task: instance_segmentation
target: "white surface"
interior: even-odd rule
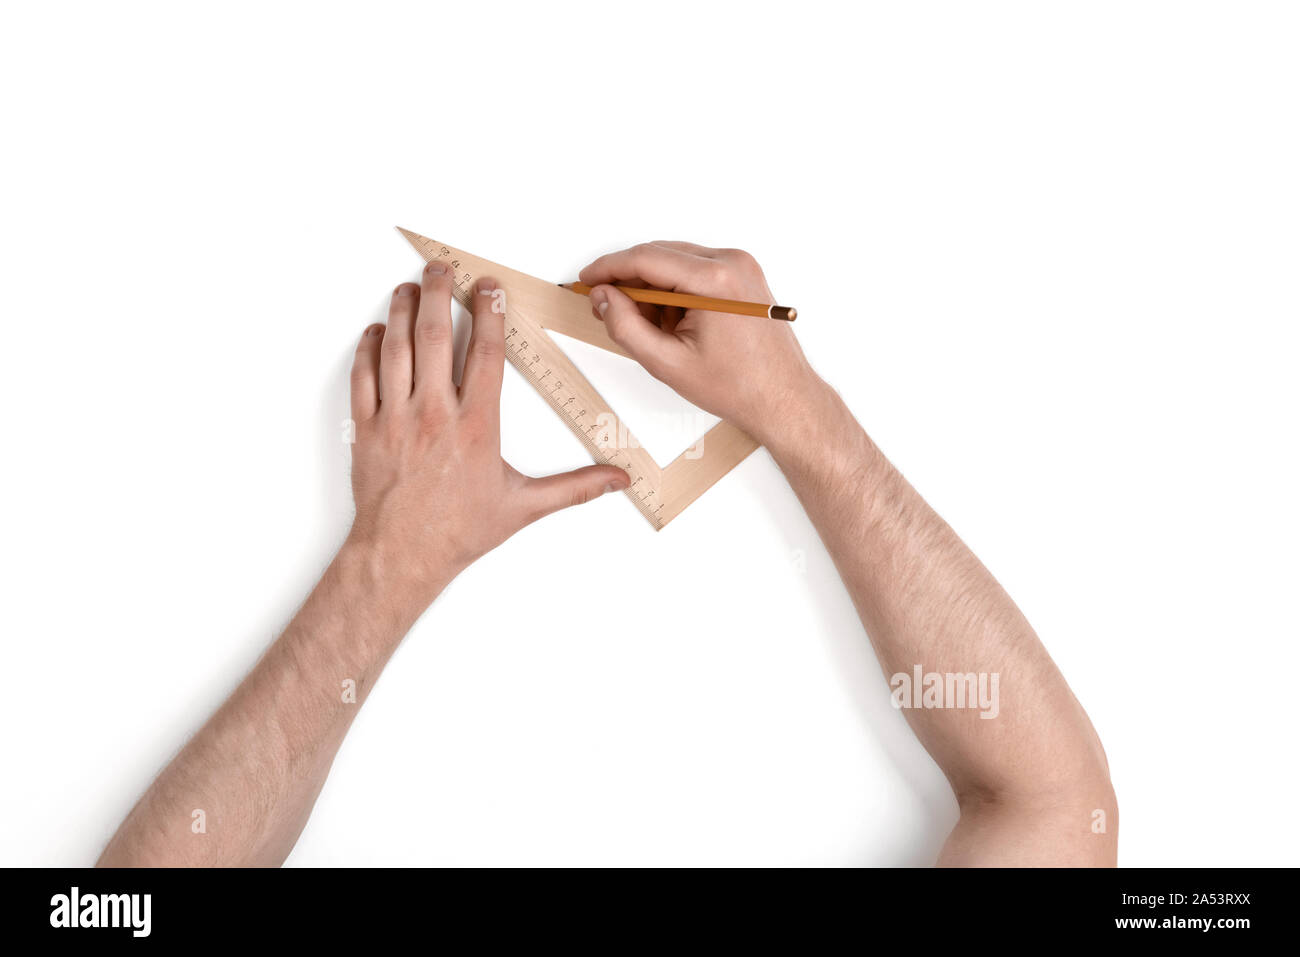
[[[600,252],[658,237],[746,247],[764,263],[779,300],[799,306],[802,343],[884,448],[1017,598],[1090,713],[1108,750],[1122,814],[1122,864],[1296,864],[1293,676],[1297,673],[1296,354],[1300,291],[1297,11],[1288,4],[1120,3],[1116,4],[655,4],[367,5],[347,13],[317,5],[11,7],[0,32],[0,258],[6,358],[3,577],[4,696],[0,696],[0,864],[89,863],[151,777],[228,692],[293,612],[349,523],[345,374],[355,338],[420,262],[391,227],[398,223],[558,282]],[[941,775],[907,731],[826,554],[767,455],[760,451],[659,535],[618,495],[533,526],[461,576],[410,634],[354,726],[291,863],[930,863],[956,811]],[[535,474],[586,464],[582,449],[513,371],[503,396],[506,457]],[[560,633],[547,620],[578,608],[583,626]]]

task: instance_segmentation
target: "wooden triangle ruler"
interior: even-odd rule
[[[615,465],[627,471],[632,481],[625,493],[658,531],[754,450],[759,443],[728,422],[719,422],[693,446],[662,469],[631,435],[607,403],[545,330],[551,330],[627,357],[627,353],[610,339],[603,324],[591,314],[590,299],[550,282],[513,270],[401,228],[400,232],[426,261],[443,260],[453,272],[455,298],[467,309],[475,277],[494,277],[506,294],[506,357],[533,387],[543,396],[598,463]]]

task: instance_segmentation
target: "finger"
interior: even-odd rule
[[[380,352],[380,389],[381,399],[384,403],[405,401],[410,396],[413,376],[411,338],[411,331],[419,301],[419,289],[414,283],[403,283],[395,289],[390,305],[389,317]]]
[[[661,318],[665,308],[656,304],[636,302],[637,308],[647,319],[657,325],[661,324]],[[622,288],[648,288],[649,284],[640,279],[628,279],[617,283]]]
[[[453,339],[451,311],[452,274],[445,264],[436,260],[427,265],[423,273],[419,308],[414,327],[414,391],[425,397],[449,402],[455,393],[452,378],[453,356]]]
[[[671,291],[680,289],[705,292],[716,278],[720,263],[684,252],[653,244],[644,244],[600,257],[581,271],[578,278],[591,286],[640,279],[653,287]]]
[[[620,491],[628,487],[630,480],[626,472],[616,467],[594,465],[553,476],[527,479],[521,492],[526,513],[530,522],[557,510],[590,501],[609,491]]]
[[[504,326],[506,306],[505,293],[493,279],[485,278],[477,282],[475,294],[472,298],[473,327],[467,350],[461,388],[461,402],[481,409],[487,414],[499,417],[500,396],[502,384],[505,348],[504,343]]]
[[[379,384],[380,346],[384,333],[384,325],[374,323],[365,330],[357,346],[351,373],[351,409],[354,422],[363,421],[371,417],[379,410]]]
[[[724,250],[716,248],[707,247],[688,242],[678,241],[656,240],[651,245],[659,246],[703,258],[710,259],[716,259],[723,258]]]
[[[604,320],[610,337],[654,376],[667,382],[673,371],[685,357],[687,346],[673,334],[662,329],[647,319],[638,311],[634,302],[613,286],[603,285],[593,289],[590,295],[596,316]]]

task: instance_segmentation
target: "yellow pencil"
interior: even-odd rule
[[[739,315],[770,318],[786,321],[795,321],[798,311],[793,307],[756,303],[693,295],[661,290],[614,285],[622,292],[634,301],[651,304],[729,313]],[[589,295],[593,287],[580,282],[559,284],[564,288],[583,295]]]

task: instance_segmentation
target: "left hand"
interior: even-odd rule
[[[630,477],[613,466],[591,466],[545,478],[527,478],[501,459],[499,410],[504,358],[504,294],[492,279],[479,279],[473,298],[473,328],[460,387],[452,377],[451,275],[436,261],[425,268],[420,286],[406,282],[393,291],[388,324],[368,327],[358,344],[351,380],[352,415],[356,432],[351,476],[357,512],[349,540],[382,560],[385,577],[395,576],[411,594],[418,615],[453,575],[526,525],[555,510],[589,501],[605,492],[626,489]]]

